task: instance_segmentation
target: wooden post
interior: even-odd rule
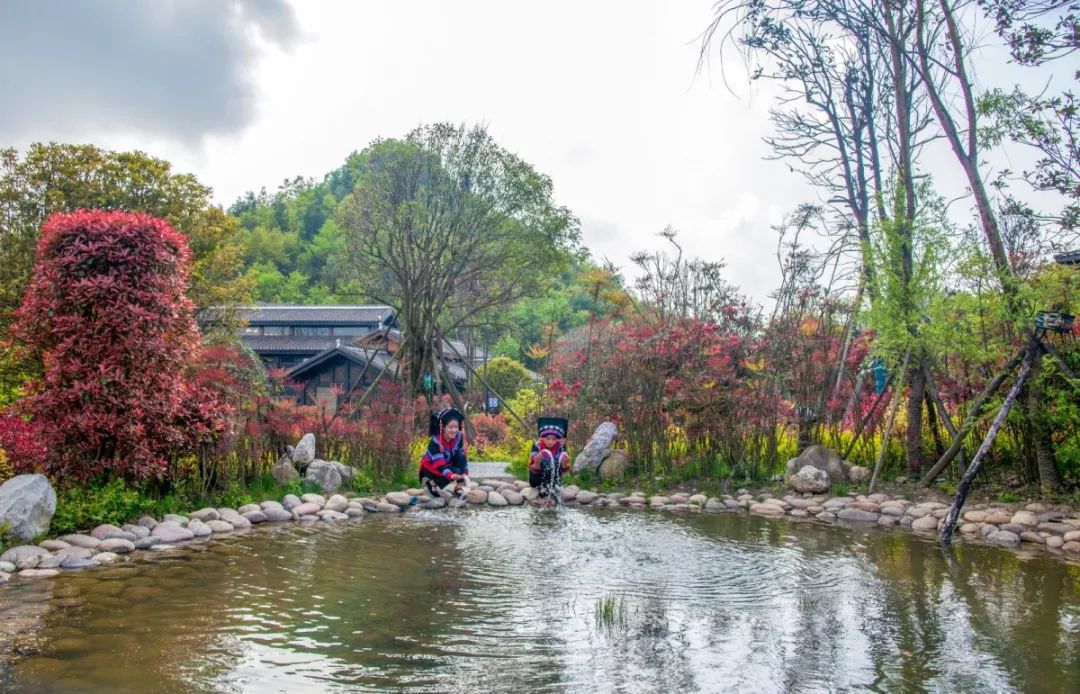
[[[391,364],[396,362],[396,360],[403,350],[405,345],[403,340],[398,348],[384,367],[378,373],[372,383],[353,407],[358,408],[365,402],[367,398],[372,392],[385,373],[388,371]]]
[[[953,424],[938,390],[935,381],[928,365],[926,359],[922,359],[922,366],[927,388],[927,392],[939,416],[949,434],[954,440],[959,436],[959,432]],[[966,468],[963,458],[963,451],[962,448],[957,454],[958,463],[961,471],[961,476],[966,472]]]
[[[1041,353],[1038,342],[1041,337],[1041,331],[1036,331],[1028,345],[1017,379],[1008,394],[978,450],[973,458],[967,471],[960,481],[955,499],[946,516],[939,537],[939,542],[943,545],[950,544],[956,523],[975,477],[981,468],[982,463],[998,432],[1016,401],[1035,357]]]

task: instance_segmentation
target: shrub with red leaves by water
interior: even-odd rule
[[[219,428],[216,399],[203,399],[185,378],[186,368],[200,341],[187,295],[189,252],[186,238],[162,220],[143,214],[83,210],[53,215],[45,224],[38,246],[33,279],[17,315],[15,334],[40,360],[44,367],[42,380],[30,384],[26,408],[40,428],[49,451],[45,470],[53,476],[85,479],[106,474],[137,480],[166,478],[170,459],[187,450]]]
[[[16,474],[37,473],[45,471],[46,455],[47,451],[38,426],[12,414],[0,414],[0,449],[4,450],[8,461]]]

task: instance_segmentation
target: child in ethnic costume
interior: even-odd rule
[[[429,432],[431,436],[427,450],[421,458],[419,474],[421,484],[434,497],[439,497],[442,490],[454,482],[453,494],[458,495],[463,494],[468,481],[467,446],[462,428],[464,416],[457,410],[451,407],[432,414]]]
[[[565,446],[565,439],[568,428],[568,420],[563,418],[543,417],[538,419],[538,440],[533,444],[529,461],[529,482],[531,487],[539,489],[539,497],[544,505],[552,505],[556,502],[559,492],[559,477],[570,470],[570,458]]]

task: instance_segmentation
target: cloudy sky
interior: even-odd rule
[[[730,90],[723,81],[717,60],[704,73],[696,73],[700,34],[711,18],[711,0],[569,1],[520,3],[497,0],[367,0],[363,2],[104,0],[77,2],[7,0],[0,4],[0,146],[23,148],[35,141],[91,142],[112,149],[140,149],[169,160],[214,188],[216,200],[226,206],[247,190],[274,189],[285,179],[300,175],[320,178],[375,138],[400,136],[419,124],[442,121],[486,124],[498,141],[553,178],[557,198],[581,218],[584,241],[594,255],[626,268],[631,252],[661,247],[655,233],[673,224],[689,253],[711,260],[726,259],[730,280],[761,301],[777,283],[774,225],[797,203],[815,197],[781,162],[765,160],[769,94],[747,84],[741,71],[729,70]]]

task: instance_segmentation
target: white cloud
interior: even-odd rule
[[[696,77],[697,38],[711,17],[711,2],[573,2],[561,0],[535,5],[486,0],[452,3],[414,0],[407,2],[293,3],[301,41],[287,43],[288,51],[263,40],[249,76],[255,88],[253,112],[244,129],[228,134],[205,133],[202,148],[143,130],[59,133],[58,139],[87,140],[112,148],[138,148],[166,158],[215,188],[217,200],[226,206],[248,189],[271,188],[297,175],[320,178],[375,138],[400,136],[421,123],[440,121],[484,123],[501,143],[553,178],[557,198],[583,219],[583,237],[593,253],[627,267],[631,252],[662,247],[655,234],[669,224],[676,227],[688,252],[712,260],[727,259],[730,279],[760,301],[779,280],[773,256],[775,237],[771,229],[792,206],[814,196],[782,163],[765,161],[768,94],[740,88],[740,98],[724,87],[715,69]],[[13,143],[24,147],[34,135]]]

